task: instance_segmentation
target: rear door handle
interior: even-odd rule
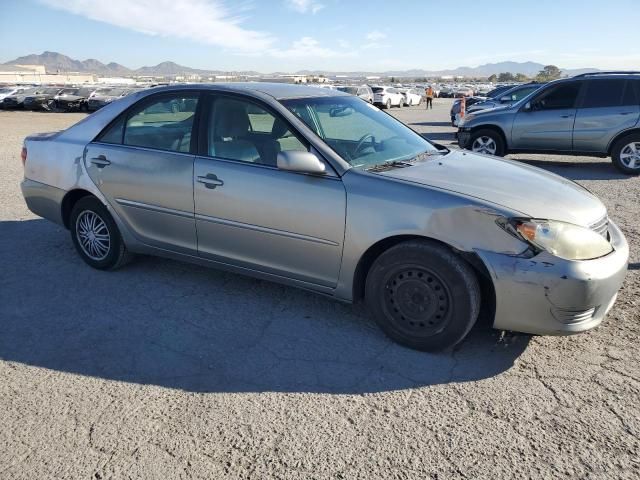
[[[110,165],[112,163],[103,155],[99,155],[98,157],[94,157],[90,159],[90,162],[99,168],[103,168],[106,166]]]
[[[620,115],[630,115],[635,113],[639,113],[638,112],[634,112],[628,111],[630,112],[620,112]]]
[[[224,182],[220,179],[214,174],[209,173],[204,176],[198,176],[197,179],[198,182],[204,184],[205,187],[209,189],[215,189],[216,187],[224,185]]]
[[[569,118],[573,117],[573,114],[564,114],[566,115],[561,115],[561,118]]]

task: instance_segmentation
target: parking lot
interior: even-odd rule
[[[62,129],[85,117],[80,113],[0,111],[0,412],[0,478],[115,478],[447,479],[464,478],[638,478],[640,474],[640,361],[637,354],[640,324],[640,177],[625,177],[606,159],[544,155],[520,155],[511,157],[579,182],[605,201],[611,217],[624,231],[631,248],[630,269],[616,304],[603,325],[591,332],[573,337],[539,337],[499,332],[479,324],[465,341],[446,353],[428,354],[405,349],[387,340],[359,306],[344,305],[292,288],[163,259],[141,257],[123,269],[107,273],[86,267],[74,250],[67,231],[29,213],[18,188],[22,178],[21,141],[27,134]],[[393,115],[434,141],[456,148],[448,114],[453,99],[435,99],[433,111],[422,106],[389,110]]]

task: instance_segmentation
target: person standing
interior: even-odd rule
[[[433,109],[433,104],[434,90],[430,84],[425,90],[426,98],[426,109],[430,109],[429,108]]]

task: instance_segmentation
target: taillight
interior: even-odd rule
[[[21,153],[21,158],[23,166],[24,167],[26,163],[27,155],[27,149],[23,145]]]

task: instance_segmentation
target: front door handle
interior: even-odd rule
[[[205,187],[209,189],[215,189],[216,187],[224,185],[224,182],[220,179],[214,174],[209,173],[204,176],[198,176],[197,179],[198,182],[204,184]]]
[[[620,115],[630,115],[638,112],[627,111],[629,112],[620,112]]]
[[[90,159],[90,162],[96,166],[98,168],[103,168],[106,166],[110,165],[112,163],[103,155],[99,155],[98,157],[94,157]]]

